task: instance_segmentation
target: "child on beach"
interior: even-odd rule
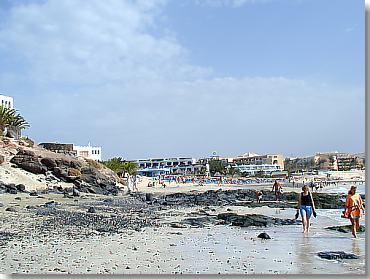
[[[359,230],[360,226],[360,221],[359,223],[360,218],[363,214],[364,209],[363,204],[363,202],[361,197],[357,192],[356,194],[357,186],[351,186],[346,199],[346,202],[344,214],[343,218],[349,218],[351,222],[352,228],[352,234],[355,239],[357,236],[357,231]]]
[[[261,191],[257,191],[256,195],[257,197],[257,203],[261,203],[263,194]]]
[[[316,217],[315,205],[312,196],[311,192],[309,191],[309,187],[306,185],[302,187],[302,191],[300,195],[299,194],[297,212],[295,216],[296,220],[298,217],[299,213],[300,213],[302,220],[303,228],[303,232],[308,234],[310,225],[310,219],[312,214]]]

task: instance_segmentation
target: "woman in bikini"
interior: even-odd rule
[[[316,217],[315,205],[312,196],[311,192],[309,191],[309,187],[306,185],[302,187],[302,192],[299,196],[298,201],[298,206],[296,216],[297,219],[298,217],[298,212],[300,212],[302,220],[303,228],[303,232],[308,234],[310,225],[310,219],[312,214]]]
[[[346,199],[345,211],[344,212],[344,217],[350,219],[352,227],[352,234],[356,239],[357,235],[357,231],[359,230],[360,226],[360,221],[359,223],[360,218],[363,214],[364,209],[363,204],[363,202],[361,196],[357,193],[356,192],[357,187],[355,186],[351,186]]]

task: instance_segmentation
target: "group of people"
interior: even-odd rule
[[[272,180],[269,178],[240,178],[218,177],[209,177],[178,175],[163,175],[159,177],[159,179],[168,183],[185,184],[191,183],[193,184],[197,184],[200,186],[208,184],[229,185],[243,185],[265,183],[271,183]]]
[[[345,208],[341,217],[349,219],[351,223],[353,237],[357,238],[357,233],[360,228],[360,218],[364,213],[364,204],[360,194],[356,193],[357,186],[353,185],[348,192],[346,199]],[[310,224],[310,219],[312,215],[315,217],[317,216],[314,200],[311,193],[309,185],[304,185],[300,194],[298,198],[298,202],[297,211],[295,216],[296,220],[300,215],[302,219],[303,230],[304,234],[309,232]],[[276,201],[280,200],[283,190],[282,185],[276,179],[271,190],[275,193]],[[257,203],[261,203],[263,194],[262,191],[256,191],[256,197]]]
[[[360,217],[364,214],[364,210],[363,201],[360,194],[356,193],[357,187],[352,185],[346,198],[345,208],[341,217],[349,219],[351,223],[352,234],[355,239],[360,228]],[[312,215],[315,217],[317,216],[316,211],[314,200],[310,191],[309,187],[306,185],[302,187],[302,191],[299,196],[298,201],[297,212],[295,218],[297,219],[300,213],[302,220],[303,230],[304,234],[309,232],[310,224],[310,219]]]

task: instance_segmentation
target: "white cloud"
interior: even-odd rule
[[[73,0],[49,0],[28,5],[17,5],[12,8],[6,22],[0,30],[0,58],[6,60],[9,67],[0,65],[0,83],[13,91],[16,98],[15,102],[31,123],[30,135],[41,141],[60,141],[84,144],[90,142],[103,145],[107,157],[118,155],[131,158],[152,156],[206,154],[214,150],[226,153],[240,153],[252,149],[258,152],[274,152],[283,151],[285,146],[297,150],[302,149],[302,144],[311,144],[321,150],[323,145],[335,149],[332,144],[340,139],[345,143],[354,134],[358,135],[361,124],[351,125],[351,121],[362,119],[364,111],[358,109],[363,101],[361,90],[352,91],[284,77],[215,77],[209,69],[190,64],[188,60],[188,51],[172,36],[150,32],[158,26],[157,18],[161,15],[165,1]],[[332,119],[327,116],[331,103],[337,112],[342,109],[346,114],[335,114]],[[247,1],[220,1],[230,5],[241,5]],[[349,134],[341,135],[340,128],[348,123]],[[322,134],[320,140],[310,135],[315,131]],[[354,96],[360,96],[357,102],[353,101]]]
[[[0,31],[0,47],[15,57],[23,58],[22,64],[27,64],[28,75],[33,79],[42,83],[49,82],[63,83],[63,82],[95,85],[108,82],[136,81],[144,79],[155,80],[165,77],[170,79],[189,78],[207,71],[186,64],[186,50],[176,42],[175,38],[154,36],[145,31],[154,24],[154,17],[164,1],[111,1],[51,0],[41,4],[34,4],[15,7],[11,12],[11,17],[5,29]]]

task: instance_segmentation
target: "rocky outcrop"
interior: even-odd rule
[[[350,233],[352,229],[351,230],[351,225],[346,225],[342,226],[338,226],[328,227],[326,229],[332,230],[344,233]],[[363,233],[361,232],[365,232],[365,226],[362,225],[361,224],[359,229],[358,232]]]
[[[264,227],[275,225],[296,225],[301,223],[301,221],[293,219],[285,219],[275,218],[263,215],[255,214],[239,215],[235,213],[222,213],[217,215],[217,218],[223,220],[228,224],[230,224],[233,226],[247,227],[251,226]]]
[[[64,181],[62,182],[71,183],[71,189],[74,187],[80,192],[110,195],[110,194],[117,195],[119,189],[116,185],[116,178],[113,174],[109,175],[110,171],[106,170],[99,170],[89,165],[88,163],[73,157],[68,156],[60,157],[41,157],[45,155],[38,156],[32,150],[28,150],[20,147],[16,155],[9,161],[16,166],[28,172],[35,174],[42,174],[46,176],[45,180],[49,182]],[[1,187],[0,192],[9,192],[8,188]],[[12,192],[25,190],[13,188]],[[98,166],[101,166],[97,163]]]
[[[298,193],[292,192],[285,193],[283,194],[279,203],[275,203],[275,194],[271,191],[263,191],[263,203],[256,203],[256,190],[248,189],[239,189],[237,190],[228,190],[224,191],[220,190],[211,190],[200,193],[176,193],[150,198],[154,201],[164,205],[205,205],[203,206],[229,205],[255,207],[266,206],[284,208],[293,208],[297,206]],[[316,208],[332,209],[343,208],[344,204],[345,195],[341,195],[321,193],[314,193],[314,197]]]
[[[117,195],[119,189],[114,178],[109,177],[103,174],[95,168],[91,167],[82,167],[81,170],[81,176],[75,181],[75,185],[78,190],[82,192],[85,192],[99,194],[103,194],[105,195],[110,194]]]
[[[19,192],[26,192],[26,190],[25,185],[21,184],[7,184],[0,182],[0,194],[4,193],[17,194]]]
[[[326,252],[319,252],[317,255],[322,258],[331,260],[342,259],[359,259],[359,256],[356,255],[351,253],[347,253],[342,251],[330,251]]]
[[[45,157],[47,158],[42,158],[40,161],[43,165],[47,167],[48,170],[52,170],[57,167],[56,161],[54,159],[50,158],[49,158]]]
[[[18,153],[9,161],[12,163],[26,171],[29,172],[36,174],[45,174],[47,170],[47,168],[39,162],[38,158],[33,151],[25,150],[22,149],[18,151]]]

